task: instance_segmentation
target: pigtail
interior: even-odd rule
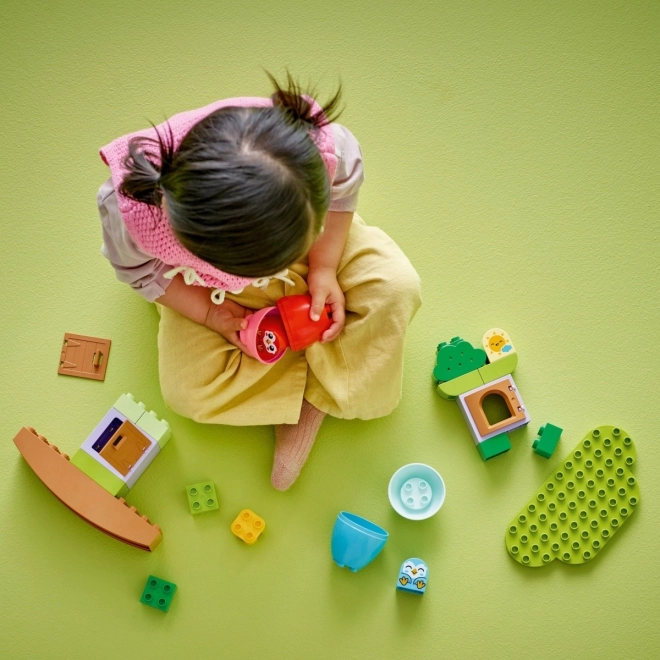
[[[162,184],[163,180],[171,170],[174,157],[174,141],[171,127],[166,123],[166,132],[163,136],[152,122],[157,138],[137,137],[130,140],[128,146],[128,153],[124,160],[124,166],[128,171],[118,190],[121,194],[134,200],[152,206],[160,207],[163,195]]]
[[[285,87],[281,86],[270,72],[265,72],[276,90],[271,96],[274,106],[281,108],[285,114],[293,123],[304,124],[308,127],[321,128],[333,122],[338,118],[342,111],[338,109],[341,98],[341,82],[335,95],[325,105],[321,105],[321,112],[312,113],[312,105],[304,98],[305,94],[316,99],[316,90],[304,91],[287,69],[287,83]]]

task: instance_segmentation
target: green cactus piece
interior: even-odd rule
[[[441,382],[448,381],[478,369],[484,365],[486,361],[486,354],[484,350],[479,348],[474,348],[468,341],[464,340],[457,336],[451,339],[449,343],[443,342],[437,346],[436,365],[433,371],[433,377],[436,382]]]
[[[511,557],[524,566],[539,567],[557,560],[569,564],[582,564],[593,559],[633,513],[640,500],[639,484],[629,469],[634,463],[636,456],[635,446],[627,433],[622,429],[611,426],[600,426],[589,433],[510,523],[505,536],[506,547]]]

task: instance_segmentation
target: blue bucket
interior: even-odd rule
[[[388,539],[389,535],[384,529],[367,520],[349,512],[341,512],[336,519],[331,540],[331,548],[333,560],[341,567],[348,567],[351,571],[355,572],[366,566],[380,553]]]

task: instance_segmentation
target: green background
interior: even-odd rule
[[[1,658],[167,658],[650,658],[658,655],[660,604],[660,449],[658,441],[659,128],[660,4],[647,1],[563,2],[236,2],[11,2],[0,3],[0,267],[2,271],[0,506]],[[119,135],[222,97],[270,93],[263,66],[281,77],[287,65],[302,82],[318,82],[322,100],[343,80],[346,110],[341,120],[360,139],[367,169],[358,212],[396,238],[422,276],[424,305],[411,326],[407,347],[403,403],[390,417],[372,422],[325,420],[308,465],[294,488],[283,495],[269,486],[273,429],[201,426],[167,411],[157,385],[156,310],[117,281],[99,252],[101,236],[94,196],[107,174],[96,150]],[[174,439],[129,494],[129,501],[164,528],[164,542],[153,555],[122,545],[80,521],[48,492],[20,457],[11,439],[22,425],[30,425],[71,454],[123,391],[130,391],[171,422]],[[642,501],[635,514],[599,556],[588,565],[526,569],[509,559],[503,541],[507,524],[561,459],[594,425],[620,425],[636,441]],[[534,421],[512,435],[514,450],[489,464],[481,463],[456,405],[435,396],[430,379],[436,343],[459,333],[474,343],[492,326],[507,328],[521,356],[515,380]],[[424,522],[405,521],[391,510],[385,493],[389,477],[401,464],[419,461],[436,466],[449,492],[440,514]],[[376,561],[357,575],[332,564],[328,545],[334,517],[346,508],[388,528],[392,538]],[[55,375],[64,331],[110,337],[113,344],[105,383]],[[430,565],[429,591],[420,599],[394,591],[399,565],[413,555]],[[187,508],[184,486],[205,479],[215,480],[221,511],[193,518]],[[150,572],[180,585],[168,615],[138,603]],[[229,531],[230,521],[245,506],[265,517],[268,530],[254,547],[243,545]],[[529,449],[537,427],[548,421],[565,428],[556,456],[547,462]]]

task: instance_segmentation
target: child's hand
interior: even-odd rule
[[[247,312],[246,308],[226,298],[223,303],[218,305],[212,303],[206,318],[205,325],[219,334],[246,354],[250,354],[247,348],[240,340],[238,332],[247,327],[247,322],[244,318]]]
[[[309,292],[312,298],[312,304],[310,310],[310,318],[314,321],[318,320],[326,303],[331,306],[333,323],[329,329],[324,332],[321,343],[332,341],[339,335],[345,324],[345,300],[344,295],[337,281],[336,269],[326,267],[310,268],[308,276],[308,284]]]

